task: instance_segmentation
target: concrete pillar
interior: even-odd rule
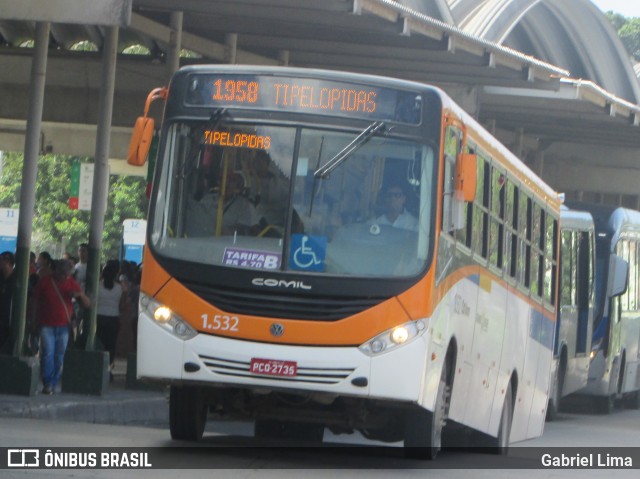
[[[520,159],[524,161],[525,160],[524,155],[525,148],[524,147],[524,130],[521,128],[516,128],[516,141],[514,154]]]
[[[29,259],[31,247],[32,225],[35,206],[37,171],[41,134],[50,26],[48,22],[36,22],[35,42],[32,65],[29,104],[22,176],[15,271],[16,278],[11,319],[12,339],[12,358],[3,358],[0,362],[0,392],[28,395],[35,394],[39,379],[39,366],[35,358],[25,358],[24,343],[26,324],[26,311],[29,269]]]
[[[290,52],[287,50],[280,50],[278,55],[279,63],[282,66],[288,66],[290,61]]]
[[[166,76],[166,85],[168,85],[172,75],[180,68],[180,52],[182,48],[181,44],[182,40],[183,12],[179,11],[171,11],[170,26],[171,30],[170,34],[169,47],[167,54],[166,69],[167,69]]]
[[[238,35],[235,33],[229,33],[225,35],[225,62],[231,64],[237,64],[237,45]]]
[[[102,238],[108,195],[109,171],[109,144],[111,129],[115,83],[118,37],[119,32],[118,27],[106,27],[102,63],[102,84],[100,94],[95,157],[89,240],[89,254],[87,266],[86,289],[92,303],[88,314],[85,318],[87,332],[85,350],[70,350],[67,355],[63,372],[63,391],[90,394],[102,394],[109,384],[109,366],[108,353],[104,351],[96,351],[95,338],[97,326],[97,306]]]

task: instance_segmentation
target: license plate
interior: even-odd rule
[[[254,374],[284,377],[292,377],[297,375],[297,363],[293,361],[274,360],[270,359],[256,358],[251,358],[250,372]]]

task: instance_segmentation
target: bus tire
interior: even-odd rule
[[[404,438],[404,451],[405,457],[419,459],[433,460],[441,449],[442,441],[442,432],[446,419],[448,408],[450,393],[450,387],[447,383],[447,376],[448,368],[445,361],[441,374],[436,397],[436,401],[433,412],[420,408],[407,411],[405,415]]]
[[[554,378],[552,388],[553,393],[549,400],[546,416],[546,421],[553,421],[557,419],[560,408],[564,378],[565,374],[563,361],[559,365]]]
[[[178,440],[197,441],[202,438],[207,420],[208,406],[202,389],[198,387],[180,386],[171,386],[170,390],[169,413],[170,432],[173,439]]]

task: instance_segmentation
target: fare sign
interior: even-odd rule
[[[256,358],[252,358],[250,365],[250,372],[254,374],[263,375],[285,377],[293,377],[297,375],[297,363],[294,361],[290,361]]]

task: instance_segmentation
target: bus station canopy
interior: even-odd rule
[[[548,177],[554,170],[551,166],[586,158],[599,148],[607,148],[609,163],[620,162],[624,176],[633,173],[640,179],[629,159],[640,148],[639,107],[626,89],[615,92],[608,91],[592,81],[572,79],[572,65],[559,66],[508,46],[503,40],[511,32],[521,40],[512,44],[528,49],[535,41],[524,42],[515,19],[532,31],[541,30],[540,24],[549,20],[544,11],[566,18],[571,7],[589,4],[586,0],[567,0],[562,8],[547,0],[502,3],[529,5],[516,16],[499,19],[487,15],[476,0],[462,0],[449,9],[444,1],[342,0],[181,0],[119,0],[133,4],[127,26],[120,27],[111,148],[111,157],[121,160],[126,154],[129,134],[135,118],[141,113],[148,91],[166,83],[169,74],[165,62],[170,46],[179,34],[181,47],[189,52],[180,63],[236,63],[334,69],[391,76],[435,84],[446,90],[453,98],[531,164],[545,164],[535,169],[558,190],[569,189],[562,177]],[[42,150],[50,152],[92,156],[94,150],[99,92],[101,84],[101,52],[105,27],[99,24],[58,22],[52,23],[43,118]],[[28,99],[31,50],[21,46],[33,38],[34,19],[10,15],[12,2],[1,0],[0,17],[0,149],[22,149]],[[567,55],[549,54],[550,59],[569,58],[579,43],[575,39],[570,48],[555,42]],[[136,44],[147,48],[148,55],[126,54]],[[82,41],[97,46],[97,52],[76,49]],[[180,13],[180,29],[172,24],[177,8]],[[598,192],[613,188],[609,185],[595,185]],[[575,17],[594,13],[575,10]],[[151,111],[158,116],[160,108]]]

